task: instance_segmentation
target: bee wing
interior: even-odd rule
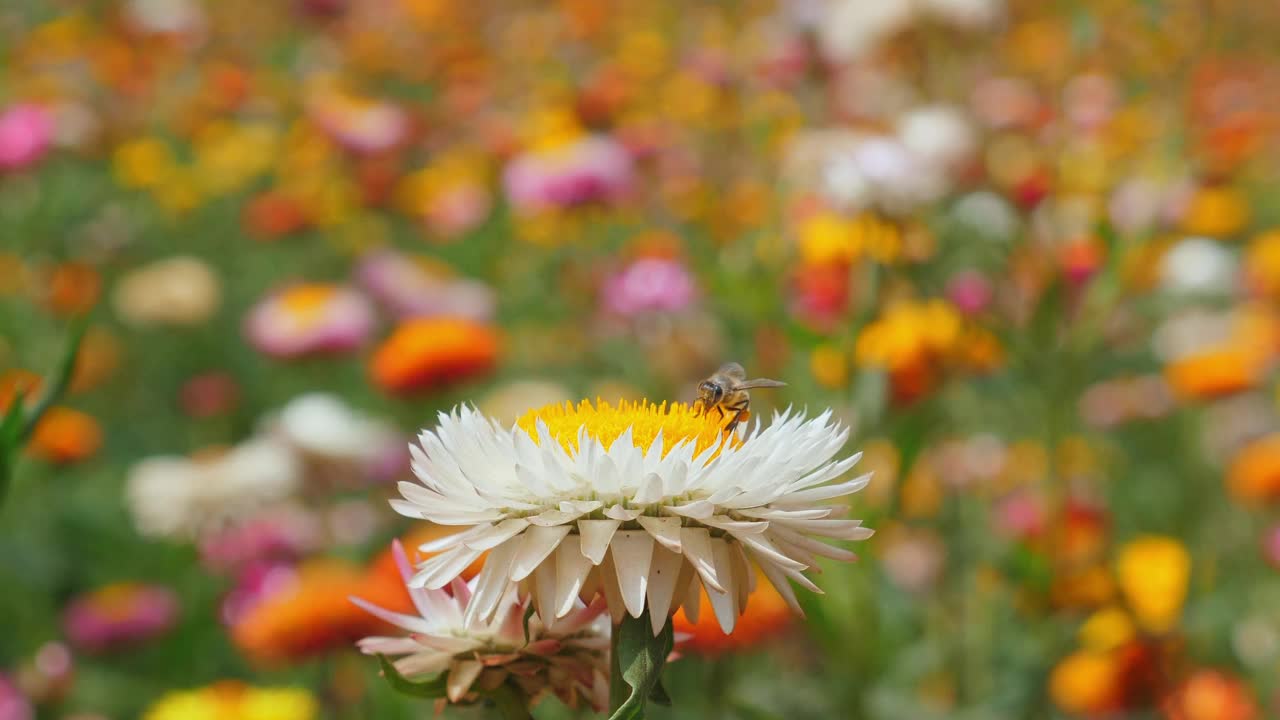
[[[733,380],[735,385],[739,384],[746,379],[746,375],[744,368],[739,364],[735,362],[731,362],[723,365],[719,368],[716,374],[725,376]]]
[[[734,389],[770,388],[774,388],[786,386],[786,382],[763,378],[759,378],[736,384]]]

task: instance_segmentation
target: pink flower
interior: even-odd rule
[[[167,588],[131,583],[120,583],[106,586],[81,596],[72,601],[64,611],[64,630],[71,643],[88,651],[103,652],[138,643],[162,635],[174,625],[178,614],[178,603],[175,595]]]
[[[1280,571],[1280,524],[1276,524],[1264,532],[1262,540],[1262,547],[1265,559],[1276,569]]]
[[[319,545],[322,532],[319,520],[312,514],[299,508],[272,508],[254,518],[203,538],[199,546],[201,559],[205,566],[216,572],[227,572],[267,560],[295,560]]]
[[[631,186],[633,169],[631,156],[622,145],[610,137],[597,135],[583,138],[567,145],[550,149],[529,151],[517,156],[506,167],[503,180],[508,199],[518,211],[527,212],[572,208],[587,204],[616,202],[626,195]]]
[[[272,294],[252,309],[247,316],[244,327],[246,338],[259,351],[277,358],[294,358],[317,354],[346,353],[363,345],[374,326],[375,318],[373,306],[363,295],[353,289],[332,284],[314,283],[297,285]]]
[[[375,153],[388,150],[400,144],[408,135],[410,128],[410,117],[404,109],[393,103],[355,95],[341,88],[331,79],[322,78],[312,83],[308,91],[307,108],[312,119],[336,141],[352,151],[363,153]]]
[[[489,214],[491,207],[490,194],[482,185],[471,183],[459,183],[440,191],[432,198],[424,212],[426,223],[434,231],[448,238],[455,237],[470,230],[480,224]]]
[[[1000,501],[996,508],[995,519],[997,528],[1006,535],[1021,539],[1027,539],[1039,535],[1045,527],[1045,513],[1041,502],[1029,492],[1017,492]]]
[[[949,300],[963,313],[970,316],[979,314],[988,307],[992,297],[992,289],[988,280],[981,274],[975,271],[964,271],[952,277],[947,286],[946,294]]]
[[[602,289],[602,302],[608,311],[625,317],[647,312],[678,312],[688,307],[695,300],[696,290],[693,278],[683,265],[673,260],[658,258],[643,258],[635,261],[618,273],[605,279]]]
[[[484,322],[492,318],[496,305],[496,298],[492,289],[481,281],[452,277],[440,271],[433,272],[432,268],[410,256],[391,251],[382,251],[367,256],[356,271],[357,278],[362,287],[380,303],[400,318],[451,316]]]
[[[31,720],[35,717],[30,703],[8,679],[0,674],[0,720]]]
[[[51,115],[37,104],[21,103],[10,107],[0,115],[0,170],[18,170],[34,164],[44,155],[52,140],[54,129],[54,124]]]
[[[264,599],[286,588],[292,587],[297,582],[298,574],[296,567],[290,564],[277,562],[258,562],[246,567],[239,575],[236,586],[226,594],[222,602],[220,613],[223,623],[228,626],[234,626],[253,608]]]

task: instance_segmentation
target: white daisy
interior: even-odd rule
[[[441,552],[421,565],[411,584],[432,589],[442,588],[484,552],[489,553],[467,615],[470,621],[491,617],[512,581],[526,589],[543,617],[564,617],[577,603],[603,591],[615,623],[626,613],[639,618],[648,607],[656,635],[679,606],[696,615],[700,589],[705,586],[721,628],[730,633],[754,583],[753,560],[797,613],[800,609],[789,580],[815,592],[822,592],[803,574],[822,557],[852,561],[854,554],[813,538],[866,539],[872,531],[843,516],[846,508],[823,503],[864,488],[870,475],[828,485],[849,471],[859,456],[833,461],[849,432],[831,421],[830,410],[813,419],[789,411],[741,436],[723,432],[724,418],[683,405],[583,403],[532,410],[509,430],[465,407],[441,417],[437,430],[420,435],[421,448],[412,447],[414,472],[422,483],[401,482],[402,500],[391,501],[400,514],[468,529],[421,547],[424,552]]]
[[[366,637],[357,643],[363,653],[398,657],[393,664],[404,677],[445,675],[448,701],[455,703],[472,702],[480,698],[474,687],[489,692],[510,681],[534,704],[549,690],[572,708],[585,701],[598,711],[605,709],[608,701],[607,665],[609,644],[609,628],[602,599],[587,607],[578,602],[566,616],[547,625],[538,615],[529,616],[526,633],[524,618],[530,600],[519,600],[515,586],[507,587],[500,596],[493,620],[478,620],[467,608],[479,599],[475,581],[469,584],[455,576],[448,590],[408,587],[418,615],[395,613],[354,597],[350,600],[370,613],[411,633],[406,637]],[[403,577],[408,581],[413,572],[405,553],[397,540],[392,551]]]
[[[126,493],[136,526],[141,533],[152,536],[195,537],[251,515],[292,495],[300,484],[300,465],[291,449],[271,440],[257,439],[245,442],[224,452],[193,458],[161,456],[144,459],[129,470]]]

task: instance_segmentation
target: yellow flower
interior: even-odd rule
[[[584,133],[575,113],[570,107],[551,107],[539,110],[532,115],[525,130],[526,142],[532,149],[546,151],[566,146],[579,139]]]
[[[232,680],[193,690],[171,692],[152,705],[143,717],[144,720],[312,720],[320,714],[317,702],[307,690],[292,688],[254,688]]]
[[[174,159],[168,146],[158,138],[145,137],[128,141],[120,145],[114,153],[113,168],[116,177],[122,186],[133,188],[154,188],[167,181],[174,174]]]
[[[195,156],[194,172],[198,181],[206,192],[215,195],[233,192],[269,169],[271,160],[276,156],[279,138],[275,129],[267,125],[259,124],[237,126],[219,121],[206,126],[196,135],[194,148]]]
[[[935,299],[924,302],[908,301],[899,303],[886,310],[879,319],[866,326],[858,337],[855,348],[855,356],[860,365],[885,368],[892,370],[916,365],[931,358],[943,356],[954,349],[963,329],[961,319],[957,311],[945,301]]]
[[[1127,612],[1119,608],[1111,607],[1097,611],[1089,617],[1079,630],[1080,643],[1088,649],[1097,652],[1107,652],[1120,647],[1132,640],[1136,633],[1132,620]]]
[[[860,257],[863,251],[861,243],[862,238],[848,221],[836,213],[822,212],[811,217],[802,224],[799,230],[800,253],[804,263],[814,265],[837,263],[852,263]]]
[[[842,388],[848,383],[848,365],[843,351],[829,344],[823,344],[813,350],[810,357],[810,369],[817,382],[827,388]]]
[[[1117,575],[1120,587],[1140,626],[1152,633],[1166,633],[1178,623],[1186,595],[1191,570],[1191,558],[1184,546],[1176,539],[1160,536],[1144,536],[1122,547],[1117,563]]]
[[[1273,229],[1256,236],[1249,245],[1242,266],[1251,286],[1262,294],[1272,297],[1280,296],[1280,229]]]
[[[1227,187],[1204,188],[1197,192],[1192,199],[1183,220],[1184,229],[1189,233],[1214,237],[1223,237],[1235,234],[1247,224],[1251,213],[1246,201],[1239,192]]]
[[[1051,673],[1049,693],[1055,704],[1066,712],[1083,714],[1104,711],[1115,698],[1121,679],[1121,666],[1111,654],[1085,651],[1078,651],[1061,660]]]

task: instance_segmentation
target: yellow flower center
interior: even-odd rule
[[[282,295],[280,301],[285,309],[301,322],[309,322],[319,317],[322,313],[325,306],[336,293],[332,286],[320,284],[307,284],[292,288]]]
[[[697,453],[727,440],[736,445],[742,441],[724,430],[730,419],[716,411],[702,412],[699,407],[680,403],[653,404],[646,400],[635,402],[623,400],[616,406],[598,399],[595,404],[585,399],[576,405],[572,403],[554,404],[530,411],[518,420],[518,426],[539,443],[536,424],[541,419],[547,426],[551,436],[568,452],[576,453],[579,428],[585,428],[587,434],[608,447],[630,427],[635,447],[648,449],[661,431],[664,455],[681,442],[693,441]]]

